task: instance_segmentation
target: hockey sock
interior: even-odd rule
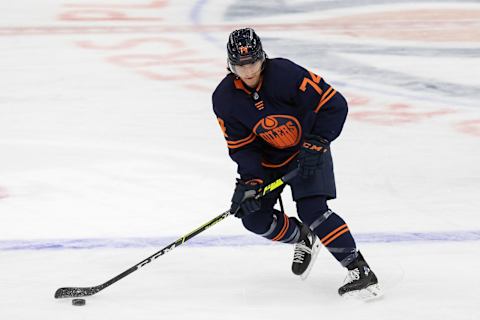
[[[274,241],[278,241],[286,243],[296,243],[300,235],[300,230],[297,224],[293,218],[290,218],[285,214],[275,209],[273,215],[274,219],[268,231],[261,235],[266,238]]]
[[[355,242],[353,237],[349,230],[348,226],[342,218],[328,208],[324,197],[310,197],[297,201],[297,207],[299,216],[303,222],[307,224],[319,238],[322,243],[337,260],[345,267],[353,261],[358,256]]]
[[[295,243],[298,241],[300,234],[300,230],[297,224],[294,220],[278,210],[274,209],[270,212],[258,212],[248,215],[242,219],[243,225],[250,231],[266,238],[270,240],[288,243]]]

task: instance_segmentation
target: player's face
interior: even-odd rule
[[[257,86],[259,82],[262,69],[262,62],[264,61],[258,60],[256,62],[249,64],[247,64],[242,66],[238,66],[238,65],[234,67],[235,74],[241,78],[243,82],[248,85],[248,86],[253,88]]]

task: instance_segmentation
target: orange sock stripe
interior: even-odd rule
[[[349,229],[347,228],[338,233],[332,238],[326,242],[325,241],[324,246],[326,246],[332,242],[345,233],[349,231]]]
[[[325,245],[324,241],[325,242],[329,241],[331,237],[333,237],[339,232],[343,229],[346,228],[348,231],[348,227],[347,224],[343,224],[343,225],[339,227],[333,231],[323,238],[322,237],[321,242]]]
[[[284,225],[278,235],[272,240],[277,241],[283,238],[283,237],[286,233],[288,229],[289,225],[289,221],[287,216],[285,214],[284,217]]]
[[[285,214],[284,216],[284,225],[280,232],[271,240],[276,241],[277,241],[283,238],[283,237],[286,233],[288,229],[289,225],[289,220],[287,216]]]

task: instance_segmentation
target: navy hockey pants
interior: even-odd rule
[[[336,197],[336,193],[332,159],[330,151],[324,155],[322,166],[315,175],[306,179],[298,176],[289,182],[293,198],[296,203],[298,216],[303,223],[310,227],[319,238],[323,244],[342,265],[346,266],[357,257],[356,245],[347,225],[341,217],[328,208],[327,201]],[[277,201],[284,187],[262,197],[260,210],[243,218],[242,223],[249,231],[274,241],[279,241],[287,243],[295,243],[299,241],[300,231],[297,219],[290,218],[284,213],[274,208]],[[294,168],[297,163],[293,163],[285,168],[271,170],[269,182],[277,179]]]

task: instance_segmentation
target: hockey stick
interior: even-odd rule
[[[159,251],[130,268],[104,283],[100,285],[91,287],[66,287],[57,289],[55,293],[55,298],[69,298],[91,296],[95,294],[132,273],[143,267],[164,254],[174,249],[222,220],[231,215],[230,209],[227,211],[207,222],[201,226],[176,240]],[[295,177],[298,172],[298,168],[291,171],[291,172],[276,180],[259,190],[255,198],[258,199],[275,190],[283,185],[290,180]]]

